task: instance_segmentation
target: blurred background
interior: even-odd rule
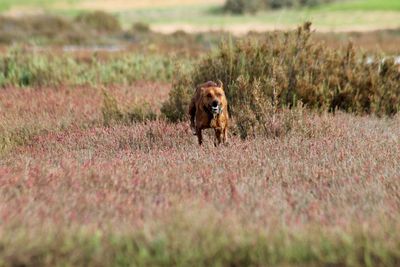
[[[312,22],[312,28],[318,32],[317,37],[326,41],[327,45],[335,47],[351,40],[356,47],[360,47],[366,51],[383,52],[397,55],[400,49],[400,1],[395,0],[226,0],[97,0],[0,0],[0,46],[3,52],[9,45],[21,45],[38,49],[51,46],[69,52],[78,52],[83,50],[113,52],[136,49],[158,51],[168,51],[168,53],[197,53],[210,50],[218,44],[222,35],[238,37],[270,31],[294,29],[306,21]]]

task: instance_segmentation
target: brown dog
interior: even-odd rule
[[[197,135],[199,144],[202,144],[202,129],[212,128],[215,130],[216,140],[213,144],[217,145],[227,141],[227,135],[229,119],[227,101],[223,88],[223,85],[221,81],[215,82],[210,81],[198,86],[189,107],[190,125],[195,135]]]

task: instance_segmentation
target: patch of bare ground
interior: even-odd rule
[[[165,34],[170,34],[179,31],[183,31],[189,33],[202,33],[216,31],[223,31],[232,33],[233,35],[242,36],[247,34],[250,32],[256,32],[260,33],[264,32],[293,30],[298,27],[295,25],[283,25],[259,23],[252,23],[248,24],[246,23],[238,25],[202,25],[184,24],[178,23],[180,24],[167,24],[151,25],[151,29],[156,32],[159,32]],[[322,26],[314,25],[314,27],[318,32],[323,33],[341,33],[358,32],[362,33],[380,30],[397,29],[399,28],[399,25],[386,26],[355,25],[351,26]]]

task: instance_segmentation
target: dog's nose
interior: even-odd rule
[[[219,103],[217,100],[214,100],[212,103],[212,107],[218,107]]]

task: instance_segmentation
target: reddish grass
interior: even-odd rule
[[[34,265],[35,250],[24,246],[25,242],[42,246],[55,247],[58,241],[44,241],[48,232],[57,233],[79,232],[85,230],[127,234],[137,231],[146,233],[163,229],[174,248],[179,248],[182,243],[189,245],[224,231],[235,240],[242,240],[248,231],[274,233],[280,231],[313,237],[314,230],[331,233],[342,232],[350,233],[354,226],[362,225],[362,232],[384,233],[379,236],[396,246],[395,237],[391,238],[387,231],[399,228],[400,189],[400,118],[380,119],[373,117],[358,117],[343,113],[318,115],[305,113],[313,135],[297,129],[278,138],[257,138],[244,141],[232,136],[228,146],[213,147],[210,132],[206,137],[204,146],[199,148],[186,123],[174,124],[158,121],[106,128],[96,121],[100,121],[101,92],[91,88],[55,89],[8,89],[1,91],[1,120],[8,128],[42,124],[48,131],[34,136],[29,143],[17,147],[0,157],[0,233],[19,233],[18,241],[0,240],[4,244],[11,244],[4,253],[9,261],[20,263],[22,258]],[[128,101],[136,96],[157,105],[159,99],[166,97],[167,86],[156,84],[138,83],[132,89],[110,88],[118,99]],[[68,123],[62,130],[59,125],[63,121]],[[25,258],[23,251],[31,254]],[[162,228],[151,228],[159,224]]]
[[[17,144],[26,143],[31,137],[44,132],[55,132],[71,128],[84,128],[102,125],[102,117],[101,108],[103,100],[102,90],[98,88],[82,87],[71,88],[69,87],[60,87],[58,88],[27,88],[23,89],[17,88],[8,88],[0,90],[0,133],[5,139],[0,138],[0,153],[4,145],[11,146],[14,139]],[[111,93],[120,103],[123,107],[138,103],[145,102],[149,103],[153,110],[159,110],[162,101],[166,99],[169,89],[169,85],[160,83],[142,82],[138,82],[131,86],[116,86],[103,88]]]
[[[318,224],[322,227],[346,227],[360,223],[376,227],[380,221],[397,222],[400,203],[397,190],[400,186],[399,173],[400,124],[398,119],[386,121],[368,117],[354,117],[350,115],[340,114],[329,118],[330,129],[325,135],[309,138],[297,133],[278,139],[258,139],[242,141],[234,137],[228,146],[213,148],[211,140],[206,140],[206,147],[198,148],[185,123],[175,125],[159,122],[109,128],[95,128],[38,136],[31,145],[19,148],[3,159],[0,174],[0,217],[4,226],[14,222],[20,225],[39,225],[46,223],[62,226],[84,224],[115,228],[137,226],[142,226],[168,214],[179,207],[189,209],[194,204],[211,208],[224,218],[236,218],[241,224],[263,229],[273,227],[305,227]],[[316,122],[322,118],[315,117]]]

